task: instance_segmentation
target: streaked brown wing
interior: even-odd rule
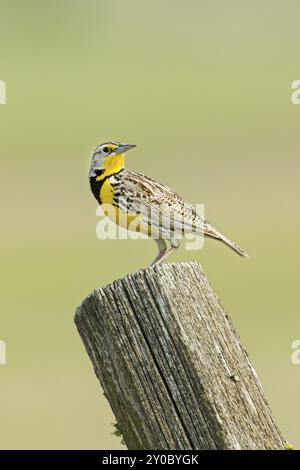
[[[122,193],[119,197],[119,204],[121,208],[129,213],[134,214],[139,213],[143,222],[148,224],[151,219],[151,225],[161,230],[163,235],[171,232],[175,238],[182,235],[183,231],[192,232],[196,229],[203,233],[208,229],[208,222],[198,214],[190,203],[187,202],[172,190],[168,187],[144,175],[127,170],[122,173],[122,185],[123,189]]]

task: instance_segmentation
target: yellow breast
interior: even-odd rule
[[[138,214],[129,214],[123,211],[119,208],[118,204],[114,199],[115,191],[113,186],[107,178],[103,184],[101,188],[100,195],[102,205],[105,215],[110,218],[113,222],[117,224],[124,228],[129,229],[134,226],[136,231],[141,231],[136,223],[139,216]]]

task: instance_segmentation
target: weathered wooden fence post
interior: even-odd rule
[[[194,262],[175,264],[164,264],[139,271],[91,293],[77,310],[75,320],[80,335],[129,449],[183,449],[284,449],[284,440],[273,418],[257,376],[227,314],[221,305],[199,264]]]

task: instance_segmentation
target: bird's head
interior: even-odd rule
[[[108,142],[98,145],[94,152],[91,163],[89,174],[90,179],[94,177],[101,176],[107,176],[117,172],[124,168],[124,164],[125,152],[137,146],[135,145],[131,145],[118,142]]]

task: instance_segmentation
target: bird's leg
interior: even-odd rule
[[[179,240],[173,239],[171,241],[170,239],[171,247],[171,248],[165,252],[163,256],[160,261],[161,262],[165,261],[166,259],[178,249],[180,244]]]
[[[167,245],[164,239],[156,239],[154,240],[156,243],[159,251],[158,254],[154,260],[151,264],[151,266],[152,266],[161,262],[162,258],[163,258],[167,251]]]
[[[158,264],[164,261],[173,253],[178,249],[180,244],[179,240],[175,239],[172,239],[171,241],[170,239],[171,247],[168,251],[167,248],[166,241],[162,240],[154,240],[157,242],[159,249],[160,250],[158,255],[153,262],[152,265]],[[159,244],[158,242],[162,242],[161,246],[165,245],[163,250],[160,249]]]

